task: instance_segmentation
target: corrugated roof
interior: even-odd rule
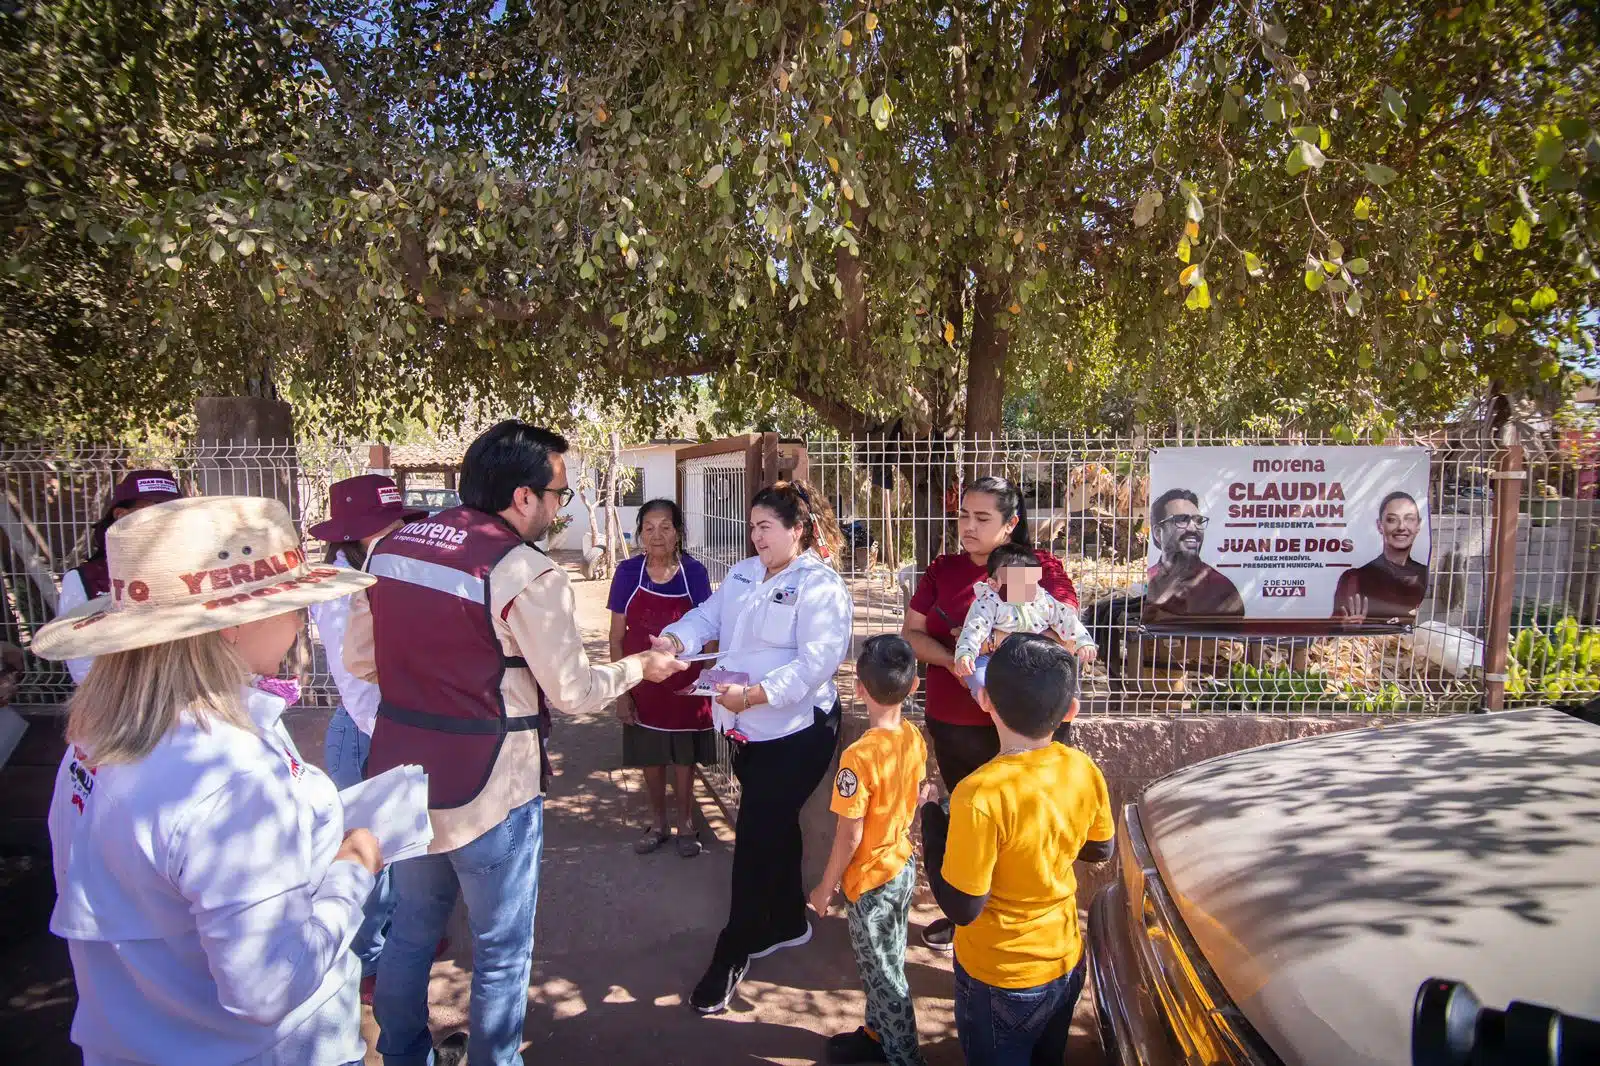
[[[445,465],[458,467],[471,441],[459,439],[442,439],[431,441],[391,445],[391,463],[396,468]]]

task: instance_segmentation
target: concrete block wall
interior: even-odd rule
[[[1097,715],[1081,717],[1073,724],[1072,743],[1092,757],[1106,778],[1114,810],[1120,815],[1124,804],[1135,800],[1148,784],[1178,769],[1217,756],[1259,746],[1359,728],[1378,726],[1396,721],[1369,716],[1328,717],[1207,716],[1138,717]],[[829,810],[832,769],[802,811],[802,829],[805,839],[805,874],[808,887],[821,874],[832,840],[834,817]],[[1114,875],[1115,863],[1079,868],[1080,901],[1084,903]],[[847,713],[841,728],[840,751],[868,728],[864,713]],[[927,777],[939,781],[930,748]]]

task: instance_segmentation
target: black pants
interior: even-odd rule
[[[952,792],[960,781],[999,753],[998,731],[992,724],[980,725],[956,725],[928,718],[926,725],[938,770],[947,793]],[[1064,722],[1056,731],[1054,739],[1065,744],[1071,745],[1071,722]]]
[[[817,710],[814,723],[800,732],[775,740],[743,743],[734,754],[733,769],[741,787],[732,875],[732,893],[728,920],[718,939],[715,962],[733,964],[774,944],[803,934],[807,926],[805,894],[802,876],[803,843],[799,819],[801,808],[826,775],[837,745],[841,709],[837,703],[828,713]]]

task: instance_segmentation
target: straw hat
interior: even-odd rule
[[[276,500],[250,497],[199,497],[159,503],[127,515],[107,529],[106,548],[112,590],[41,628],[30,649],[45,660],[95,656],[173,641],[277,615],[359,591],[376,582],[372,576],[356,570],[308,564],[285,506]]]

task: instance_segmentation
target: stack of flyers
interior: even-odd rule
[[[377,838],[386,864],[426,853],[433,836],[428,814],[427,777],[421,766],[408,764],[397,767],[343,790],[339,793],[344,809],[345,829],[368,828]]]
[[[749,675],[745,672],[713,668],[703,670],[692,685],[680,691],[679,695],[692,696],[716,696],[718,685],[750,685]]]

